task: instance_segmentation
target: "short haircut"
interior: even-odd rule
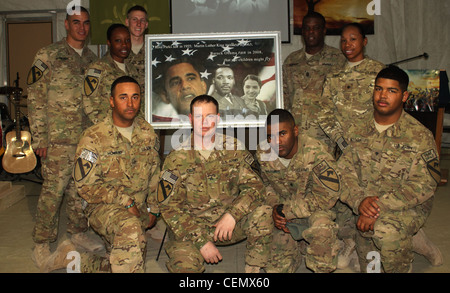
[[[111,41],[111,38],[113,31],[119,28],[123,28],[129,32],[129,29],[124,24],[120,23],[114,23],[109,26],[107,32],[107,40]]]
[[[78,8],[80,9],[80,13],[83,12],[87,13],[90,17],[90,13],[89,12],[85,7],[81,6],[75,6],[75,5],[70,8],[73,12],[76,8]],[[66,20],[68,20],[71,15],[68,14],[70,13],[66,13]]]
[[[128,18],[130,13],[134,11],[139,11],[144,12],[147,16],[147,12],[146,10],[143,6],[139,5],[136,5],[128,9],[127,14],[127,18]]]
[[[213,97],[209,95],[203,94],[205,95],[200,95],[196,97],[191,101],[190,106],[190,113],[193,114],[193,105],[198,102],[201,103],[212,103],[216,106],[217,112],[218,114],[219,112],[219,105],[216,99]]]
[[[325,27],[326,25],[326,21],[323,15],[317,12],[313,11],[314,12],[308,12],[303,18],[303,24],[305,20],[309,18],[316,18],[320,20],[322,25]]]
[[[341,34],[345,29],[349,27],[353,27],[357,28],[357,29],[364,39],[366,38],[366,35],[364,27],[359,23],[348,23],[342,27]]]
[[[379,79],[380,78],[395,80],[399,83],[400,88],[403,92],[407,91],[409,82],[409,77],[407,73],[398,67],[394,65],[389,65],[389,66],[381,70],[377,75],[375,81]]]
[[[248,80],[253,80],[257,82],[260,88],[261,86],[262,88],[262,82],[260,78],[256,75],[252,74],[247,75],[244,79],[243,82],[244,86],[246,84],[244,83]]]
[[[111,96],[114,96],[114,92],[117,85],[123,83],[134,83],[138,85],[138,86],[140,90],[140,86],[138,82],[133,77],[127,76],[121,76],[114,81],[111,86]]]
[[[287,122],[291,124],[293,126],[295,126],[295,120],[291,113],[287,110],[283,109],[276,109],[272,111],[271,111],[267,117],[266,122],[266,128],[268,125],[272,125],[272,123],[282,123]],[[277,119],[273,118],[277,117]]]

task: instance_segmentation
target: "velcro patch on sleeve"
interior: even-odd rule
[[[163,202],[173,194],[173,192],[175,185],[178,180],[178,176],[169,171],[164,171],[164,172],[161,177],[158,186],[158,192],[157,194],[158,202],[161,203]]]

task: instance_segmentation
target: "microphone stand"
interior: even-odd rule
[[[409,61],[420,58],[425,57],[423,58],[428,59],[429,55],[427,53],[423,53],[423,54],[413,57],[409,58],[403,60],[388,64],[388,66],[393,65],[394,65],[408,61]]]

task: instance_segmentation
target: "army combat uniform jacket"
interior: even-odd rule
[[[318,113],[321,109],[321,97],[323,85],[326,75],[341,70],[347,61],[339,49],[324,45],[323,49],[308,59],[305,52],[305,48],[291,53],[285,60],[283,64],[283,86],[284,108],[292,113],[296,121],[297,125],[304,129],[308,129],[310,124],[316,119]]]
[[[100,204],[108,204],[125,206],[129,200],[133,199],[141,210],[146,212],[145,208],[150,207],[153,213],[157,213],[158,209],[156,205],[156,189],[159,177],[160,168],[159,149],[159,140],[151,125],[143,119],[138,117],[135,119],[131,142],[122,136],[113,124],[111,115],[102,122],[87,129],[79,143],[76,154],[76,162],[73,175],[80,196],[89,204],[88,208]]]
[[[323,130],[334,142],[338,142],[341,137],[345,137],[345,130],[358,120],[364,119],[365,115],[373,110],[372,99],[376,76],[380,70],[384,68],[384,64],[366,57],[360,64],[353,67],[347,66],[339,72],[328,75],[324,84],[322,96],[322,100],[328,103],[323,105],[324,109],[318,114],[318,123]]]
[[[238,141],[234,138],[223,135],[216,134],[215,148],[207,160],[203,158],[199,151],[190,146],[191,139],[186,140],[180,147],[169,154],[164,162],[158,193],[158,199],[162,216],[175,237],[177,241],[190,241],[199,249],[212,239],[208,236],[215,231],[213,225],[226,213],[230,213],[237,222],[250,213],[261,204],[265,195],[264,186],[256,170],[254,157],[241,144],[238,148]]]
[[[137,54],[135,54],[131,49],[129,56],[124,62],[130,64],[130,66],[135,68],[136,72],[136,79],[140,85],[141,87],[141,91],[144,95],[145,93],[145,43]]]
[[[414,118],[404,111],[401,118],[392,126],[380,134],[375,127],[373,116],[358,127],[353,130],[349,140],[351,147],[347,153],[347,150],[338,162],[342,170],[346,187],[341,196],[341,200],[346,203],[353,209],[354,213],[359,214],[358,208],[364,198],[370,196],[379,196],[377,203],[381,209],[380,214],[386,212],[399,212],[410,209],[419,209],[427,214],[431,209],[431,205],[436,187],[440,180],[439,160],[433,134]]]
[[[82,83],[87,67],[99,58],[87,47],[84,48],[81,56],[70,47],[65,38],[60,41],[52,44],[39,50],[36,55],[34,62],[27,79],[28,89],[28,110],[31,130],[33,137],[32,147],[37,148],[45,148],[51,143],[76,145],[83,131],[86,127],[86,116],[83,121],[82,98]]]
[[[266,199],[266,204],[273,206],[277,204],[284,204],[283,212],[287,219],[304,218],[311,216],[314,212],[322,210],[329,210],[334,206],[339,197],[341,189],[340,175],[336,171],[336,167],[334,159],[327,151],[324,145],[316,139],[302,134],[298,136],[298,151],[291,160],[286,168],[275,153],[267,142],[260,145],[257,151],[257,156],[261,169],[262,178],[267,190],[268,195]]]
[[[89,118],[92,124],[96,124],[104,120],[107,116],[111,114],[110,107],[111,85],[119,77],[127,75],[137,79],[137,72],[135,68],[125,61],[126,69],[126,73],[119,68],[114,61],[109,52],[107,52],[106,55],[96,62],[90,65],[87,71],[83,84],[83,108],[85,113]]]

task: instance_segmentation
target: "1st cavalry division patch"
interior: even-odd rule
[[[422,154],[422,158],[425,162],[429,173],[435,181],[439,184],[441,180],[441,175],[438,157],[433,149],[430,150]]]
[[[86,77],[84,81],[84,92],[86,96],[90,96],[97,88],[99,84],[99,81],[101,74],[102,71],[97,69],[90,69],[88,72]]]
[[[178,180],[178,177],[172,173],[168,171],[165,171],[161,177],[160,181],[158,185],[158,193],[157,191],[158,202],[161,203],[167,199],[172,193],[177,180]]]
[[[91,151],[84,149],[83,150],[77,160],[76,159],[74,170],[74,179],[78,182],[85,178],[89,173],[92,169],[97,160],[97,155]]]
[[[35,61],[28,74],[27,80],[27,84],[29,85],[33,84],[39,80],[41,79],[44,74],[44,73],[48,68],[48,66],[40,60],[39,59]]]
[[[324,160],[313,168],[313,170],[316,175],[323,185],[333,191],[338,192],[340,189],[340,181],[338,176],[336,172],[333,168],[329,166],[327,162]]]

